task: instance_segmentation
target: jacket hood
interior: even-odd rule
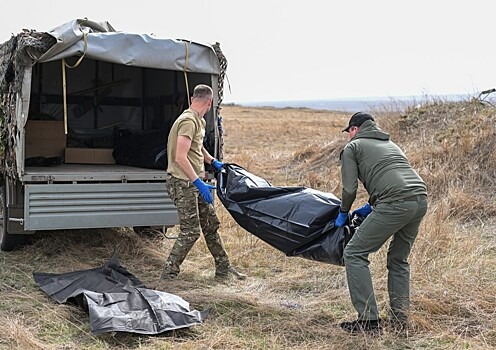
[[[354,140],[361,138],[365,138],[382,140],[386,141],[390,139],[390,134],[380,129],[374,121],[368,120],[363,123],[360,127],[358,133],[351,139]]]

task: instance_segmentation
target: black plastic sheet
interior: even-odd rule
[[[288,256],[297,256],[317,261],[343,266],[343,251],[352,234],[349,227],[339,228],[334,225],[340,206],[340,200],[332,194],[303,187],[281,187],[273,186],[267,181],[250,173],[243,168],[235,164],[225,164],[223,170],[218,174],[217,195],[225,207],[239,225],[249,232]]]
[[[53,299],[60,303],[74,301],[88,309],[89,314],[91,333],[96,334],[117,331],[146,334],[158,334],[163,332],[186,327],[201,323],[206,319],[208,313],[190,310],[189,303],[178,296],[164,292],[145,288],[144,284],[120,265],[115,253],[110,260],[103,266],[97,268],[60,274],[42,273],[37,272],[33,273],[36,284]]]

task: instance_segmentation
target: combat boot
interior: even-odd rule
[[[339,325],[343,330],[353,335],[360,334],[380,335],[383,333],[381,321],[377,320],[356,320],[349,322],[343,322]]]
[[[247,275],[240,272],[236,270],[233,266],[229,265],[229,266],[221,268],[219,267],[216,268],[215,277],[216,280],[223,281],[227,280],[231,274],[234,277],[239,280],[245,280],[247,279]]]
[[[179,265],[178,267],[173,261],[169,260],[166,263],[164,268],[160,277],[163,280],[171,280],[177,278],[178,275],[180,271]]]
[[[389,328],[390,331],[399,335],[406,334],[407,334],[408,330],[408,319],[406,315],[404,313],[400,312],[391,312],[385,321],[385,326]]]

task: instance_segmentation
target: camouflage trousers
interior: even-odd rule
[[[220,236],[218,232],[220,222],[215,212],[213,205],[208,205],[201,197],[198,190],[191,181],[182,180],[168,174],[167,179],[167,190],[177,209],[179,218],[180,232],[178,237],[174,244],[166,262],[165,273],[177,275],[180,270],[180,266],[195,243],[200,238],[200,232],[204,232],[203,233],[207,246],[215,261],[216,270],[219,272],[227,271],[230,264],[228,256],[225,250]]]

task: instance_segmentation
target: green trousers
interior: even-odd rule
[[[390,203],[379,203],[374,207],[372,212],[359,227],[344,250],[344,259],[349,291],[353,305],[358,313],[358,318],[364,320],[379,320],[379,315],[369,268],[369,254],[377,251],[392,236],[387,253],[388,289],[391,311],[394,317],[406,320],[409,307],[410,281],[410,268],[407,260],[418,233],[419,226],[427,210],[428,204],[426,195],[419,195]]]

